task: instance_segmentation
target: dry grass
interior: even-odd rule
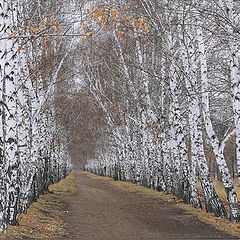
[[[62,220],[61,220],[64,213],[64,204],[61,200],[62,195],[74,194],[76,190],[74,186],[75,174],[73,171],[67,178],[49,187],[50,193],[45,194],[40,197],[37,202],[33,203],[28,210],[27,214],[21,214],[19,217],[19,226],[9,226],[7,234],[0,234],[0,239],[21,239],[25,238],[38,239],[59,239],[65,235],[64,224]]]
[[[221,181],[215,180],[213,180],[214,185],[217,193],[220,198],[221,198],[224,203],[227,203],[227,198],[225,190],[223,185]],[[238,182],[234,182],[234,186],[236,190],[237,194],[239,197],[240,199],[240,186],[236,183]],[[198,189],[202,194],[202,188],[200,182],[200,181],[197,182],[198,188]]]
[[[223,185],[220,181],[214,180],[214,184],[216,188],[216,190],[220,198],[225,202],[227,202],[227,199],[225,190]],[[234,184],[235,188],[237,192],[237,194],[240,198],[240,187],[236,184],[238,183]]]
[[[177,199],[174,195],[170,194],[164,194],[164,193],[137,185],[130,182],[125,182],[109,180],[109,178],[101,177],[90,173],[84,174],[90,177],[99,180],[108,180],[111,185],[120,189],[126,191],[133,193],[137,195],[143,195],[149,198],[160,198],[160,199],[168,202],[173,203],[178,207],[185,210],[190,213],[194,215],[201,221],[210,224],[214,226],[218,229],[225,232],[229,233],[235,237],[240,237],[240,224],[231,223],[228,219],[218,218],[213,215],[214,214],[206,213],[204,209],[197,209],[188,204],[184,204],[182,200]],[[220,182],[216,182],[215,185],[218,193],[221,198],[226,199],[225,195],[224,188]],[[238,186],[238,192],[240,189]]]

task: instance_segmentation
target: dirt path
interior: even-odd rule
[[[145,238],[165,239],[170,238],[181,239],[185,238],[198,239],[215,239],[219,238],[224,239],[228,239],[232,236],[215,229],[214,227],[201,222],[194,216],[191,215],[184,210],[175,207],[172,203],[166,202],[158,198],[149,198],[145,196],[141,196],[137,195],[133,192],[127,192],[111,185],[109,181],[100,180],[87,176],[82,172],[78,172],[76,179],[77,194],[68,196],[63,199],[66,204],[65,215],[64,219],[67,224],[68,239],[105,238],[109,239],[116,238],[134,239]]]

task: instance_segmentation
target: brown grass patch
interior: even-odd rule
[[[218,195],[222,200],[226,205],[227,203],[227,198],[224,186],[221,181],[217,180],[213,180],[213,181],[216,191]],[[240,187],[237,182],[238,181],[234,181],[234,186],[237,193],[238,197],[240,197]],[[201,194],[202,198],[203,196],[203,194],[201,185],[200,181],[197,181],[197,185],[198,189]]]
[[[19,226],[9,226],[7,234],[0,234],[0,239],[19,239],[23,238],[40,239],[58,239],[64,237],[65,233],[64,224],[62,220],[62,217],[64,213],[64,204],[61,200],[62,195],[74,194],[76,190],[74,182],[76,174],[73,171],[68,177],[60,182],[49,187],[50,192],[43,195],[39,198],[37,202],[33,203],[28,210],[27,214],[21,214],[19,217]]]
[[[214,179],[214,184],[216,188],[216,190],[220,198],[225,202],[227,202],[227,199],[225,189],[221,181],[215,180]],[[240,188],[237,184],[236,182],[234,185],[234,186],[238,196],[240,197]]]

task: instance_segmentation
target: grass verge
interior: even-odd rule
[[[21,214],[19,217],[19,226],[9,226],[8,230],[6,234],[1,233],[0,236],[1,239],[25,239],[23,238],[32,239],[57,239],[61,238],[65,236],[64,223],[62,220],[62,217],[64,213],[64,204],[62,201],[62,196],[67,195],[74,194],[76,190],[74,181],[75,179],[76,173],[72,172],[68,177],[58,183],[53,185],[49,187],[50,192],[43,195],[35,202],[31,205],[26,214]]]
[[[133,193],[137,195],[144,195],[145,197],[152,198],[160,198],[160,199],[170,203],[174,203],[176,207],[183,209],[190,213],[194,215],[201,221],[212,225],[216,228],[222,231],[224,231],[230,234],[234,237],[240,238],[240,224],[231,223],[228,219],[220,218],[214,216],[213,214],[205,212],[205,209],[197,209],[193,207],[191,206],[193,205],[183,203],[183,201],[176,198],[174,195],[170,194],[164,194],[164,193],[137,185],[130,182],[114,181],[110,178],[103,177],[95,175],[90,173],[84,172],[85,175],[91,178],[108,181],[111,185],[124,191],[130,192]],[[222,194],[219,195],[223,195],[222,187],[220,186],[216,186],[218,192]]]

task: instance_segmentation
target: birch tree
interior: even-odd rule
[[[237,131],[237,127],[219,131],[217,122],[213,122],[212,112],[219,114],[212,106],[212,101],[218,101],[223,95],[215,80],[211,86],[208,81],[215,74],[219,80],[224,74],[224,69],[220,70],[221,74],[214,70],[208,52],[211,46],[215,46],[211,53],[217,61],[221,62],[217,53],[224,53],[219,27],[225,28],[221,22],[221,14],[225,11],[225,23],[236,25],[236,18],[231,16],[231,10],[237,17],[237,10],[233,3],[222,1],[218,6],[211,2],[209,9],[217,10],[216,14],[205,15],[206,2],[185,1],[162,1],[142,0],[138,6],[129,4],[121,3],[110,5],[106,2],[101,2],[98,7],[89,10],[90,24],[83,27],[86,36],[83,40],[87,42],[91,37],[91,44],[96,44],[99,40],[96,31],[100,35],[102,44],[109,39],[115,43],[118,60],[114,59],[121,75],[110,65],[103,61],[104,57],[98,59],[98,66],[105,66],[110,75],[114,72],[114,82],[121,83],[121,92],[128,95],[128,104],[134,101],[135,107],[121,118],[120,123],[117,127],[114,123],[110,129],[118,128],[120,143],[116,141],[112,151],[107,148],[99,155],[97,163],[91,160],[85,168],[96,171],[102,164],[103,158],[108,159],[104,166],[111,165],[110,154],[113,160],[121,156],[121,167],[126,172],[130,165],[129,161],[133,163],[131,170],[136,177],[131,180],[142,185],[172,193],[197,207],[201,207],[202,203],[198,195],[197,182],[197,176],[199,176],[204,196],[206,211],[212,212],[217,216],[226,217],[227,214],[222,202],[217,195],[210,173],[206,153],[206,146],[211,145],[222,180],[226,190],[230,207],[230,220],[238,222],[238,202],[231,175],[224,154],[225,146]],[[111,85],[108,78],[101,74],[101,79],[98,83],[97,94],[101,96],[97,101],[108,105],[106,92],[101,90]],[[126,132],[132,136],[127,141],[133,147],[129,148],[120,142],[125,141]],[[230,60],[230,68],[235,69],[239,61]],[[233,100],[233,105],[236,127],[236,100]],[[232,27],[227,27],[231,39],[229,43],[233,40]],[[236,69],[231,71],[231,79],[236,79]],[[158,126],[152,131],[147,128],[152,124]],[[107,116],[112,115],[111,108],[107,108]],[[151,47],[145,48],[151,39],[155,39],[151,43]],[[150,57],[148,49],[156,49]],[[236,46],[237,35],[235,30],[234,41]],[[231,118],[225,121],[231,127]],[[131,51],[126,53],[127,46],[131,46]],[[120,104],[117,108],[119,112],[123,111]],[[145,42],[141,39],[140,35],[145,35]],[[110,56],[116,56],[113,48]],[[113,32],[113,38],[109,37],[109,32]],[[236,96],[236,83],[233,92]],[[145,33],[142,27],[148,29]],[[226,11],[226,4],[230,4]],[[224,94],[225,99],[230,97]],[[210,143],[206,138],[206,132]],[[123,127],[126,123],[125,131]],[[118,156],[114,157],[117,152]],[[156,38],[152,38],[153,34]]]

